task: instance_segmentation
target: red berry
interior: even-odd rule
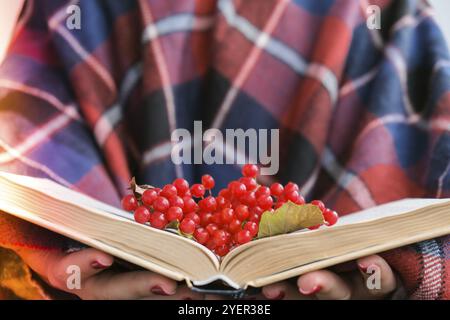
[[[151,214],[150,221],[151,226],[157,229],[164,229],[168,222],[164,214],[164,213],[156,211],[155,211]]]
[[[198,210],[198,205],[195,201],[195,200],[190,197],[186,196],[184,196],[183,199],[184,204],[183,209],[184,213],[195,212],[199,211]]]
[[[223,189],[219,192],[219,196],[221,196],[225,198],[226,199],[230,199],[231,195],[231,193],[229,189]]]
[[[251,241],[252,237],[250,231],[246,230],[240,230],[236,235],[236,241],[240,244],[244,244],[250,241]]]
[[[183,211],[180,207],[172,206],[167,211],[166,216],[168,221],[174,221],[176,220],[181,221],[183,218]]]
[[[224,224],[228,224],[233,220],[234,216],[234,210],[230,208],[224,208],[221,212],[221,216],[220,214],[221,219],[221,223]]]
[[[239,205],[235,208],[235,213],[237,218],[242,221],[246,220],[249,217],[250,213],[248,207],[245,205],[241,205],[243,204]]]
[[[207,175],[203,175],[201,179],[202,183],[202,185],[206,188],[204,189],[210,190],[214,188],[215,184],[215,182],[212,176],[205,174]]]
[[[283,193],[284,189],[282,185],[283,184],[277,183],[273,183],[270,188],[271,194],[277,197],[280,197]]]
[[[299,195],[298,191],[292,190],[291,191],[285,192],[285,199],[295,203],[296,202],[299,200]]]
[[[261,186],[256,190],[255,195],[257,199],[262,196],[270,196],[271,194],[271,192],[269,188],[265,186]]]
[[[150,212],[145,206],[141,206],[137,208],[134,213],[134,218],[136,222],[143,224],[147,223],[150,219]]]
[[[184,218],[188,218],[192,220],[193,220],[196,225],[200,225],[201,220],[199,215],[193,212],[189,213],[187,213],[184,217]]]
[[[217,246],[221,246],[226,244],[227,242],[227,235],[225,231],[218,229],[220,230],[216,230],[213,235],[213,238]]]
[[[311,201],[311,205],[312,204],[316,206],[320,208],[319,209],[323,212],[324,212],[326,208],[323,202],[319,200],[315,200]]]
[[[249,231],[252,237],[255,237],[257,235],[258,231],[259,228],[257,223],[255,222],[250,221],[245,224],[243,229]]]
[[[273,202],[273,200],[271,196],[263,195],[257,198],[257,203],[260,208],[264,210],[268,210],[268,209],[272,208]]]
[[[196,225],[194,221],[193,220],[188,218],[184,218],[181,222],[179,227],[181,232],[185,234],[193,234],[195,230]]]
[[[153,189],[148,189],[144,191],[142,195],[142,200],[143,204],[148,205],[146,206],[151,206],[154,200],[158,197],[158,193]]]
[[[185,179],[181,178],[178,178],[173,181],[173,184],[177,190],[179,195],[185,195],[185,194],[189,189],[189,185],[187,181]]]
[[[252,212],[249,217],[248,220],[249,221],[257,223],[259,223],[261,219],[261,215],[260,215],[256,213]]]
[[[218,211],[213,214],[211,218],[211,222],[215,224],[220,225],[222,224],[221,211]]]
[[[135,196],[130,194],[123,197],[122,202],[122,206],[125,211],[132,211],[136,210],[138,206],[138,202]]]
[[[297,201],[293,202],[296,204],[301,205],[305,204],[305,200],[303,196],[301,195],[299,195]]]
[[[210,237],[208,232],[203,228],[197,228],[194,233],[194,237],[200,244],[204,244],[208,241]]]
[[[179,207],[183,209],[184,207],[184,202],[182,198],[178,196],[173,196],[168,199],[170,204],[170,206],[175,207]]]
[[[244,184],[237,181],[234,181],[231,185],[231,189],[232,195],[236,197],[237,198],[239,198],[245,194],[247,190]]]
[[[231,203],[225,198],[222,196],[218,196],[217,198],[216,196],[217,208],[219,209],[228,208],[226,207],[231,207]]]
[[[217,225],[218,224],[211,223],[209,224],[205,227],[205,228],[211,237],[213,235],[215,231],[219,229]]]
[[[230,250],[229,246],[225,245],[221,245],[223,246],[217,246],[214,250],[214,251],[218,256],[222,257],[226,255]]]
[[[232,233],[235,233],[241,230],[242,222],[241,220],[235,218],[230,222],[228,226],[228,230]]]
[[[217,203],[215,198],[211,196],[207,197],[208,198],[203,199],[199,202],[199,206],[203,211],[208,212],[212,212],[216,210],[217,208]]]
[[[207,242],[206,245],[207,248],[211,250],[214,250],[216,248],[216,244],[214,240],[210,238]]]
[[[253,178],[257,176],[259,172],[259,169],[257,165],[253,164],[247,164],[242,167],[242,175],[246,177],[251,177]]]
[[[317,229],[322,225],[314,225],[316,226],[312,226],[307,229],[311,230],[315,230]]]
[[[209,212],[205,212],[207,213],[201,213],[200,218],[200,222],[202,226],[206,226],[212,222],[212,220],[213,214]]]
[[[170,207],[170,203],[168,199],[164,197],[160,196],[159,196],[154,200],[153,205],[154,209],[161,212],[166,212],[169,207]]]
[[[204,196],[205,192],[205,187],[201,184],[193,184],[190,190],[193,196],[197,198],[200,198]]]
[[[279,208],[286,203],[283,201],[279,201],[274,205],[274,209],[278,209]]]
[[[339,217],[336,211],[334,211],[330,209],[326,209],[323,213],[324,218],[328,226],[331,226],[337,223]]]
[[[177,191],[176,187],[171,184],[166,184],[161,191],[160,195],[164,197],[169,198],[177,195]]]
[[[246,187],[247,191],[251,191],[256,189],[258,185],[257,184],[256,180],[254,178],[246,177],[241,177],[239,180],[239,182],[243,183]]]
[[[251,210],[251,214],[252,213],[256,214],[260,216],[264,213],[264,209],[260,208],[262,207],[257,206],[255,208],[254,206]]]
[[[284,192],[287,193],[293,191],[299,191],[299,188],[297,184],[292,182],[289,182],[284,188]]]
[[[255,206],[257,201],[256,200],[255,192],[248,192],[240,199],[242,203],[250,207],[251,207]]]

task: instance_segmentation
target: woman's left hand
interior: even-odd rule
[[[350,299],[381,299],[385,298],[397,288],[397,282],[393,271],[386,261],[381,257],[377,255],[367,256],[356,261],[359,270],[339,273],[327,270],[321,270],[308,273],[301,276],[297,279],[297,286],[286,281],[269,285],[263,288],[262,293],[265,298],[272,299],[308,299],[308,298],[345,300]],[[378,275],[373,273],[378,271]]]

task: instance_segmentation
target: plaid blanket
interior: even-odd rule
[[[432,10],[425,1],[391,0],[356,1],[340,0],[188,0],[180,1],[144,0],[140,1],[96,0],[41,0],[27,2],[17,26],[13,43],[0,69],[0,170],[48,178],[114,205],[118,204],[132,174],[141,182],[162,185],[181,175],[191,182],[208,172],[216,177],[218,189],[240,174],[238,165],[174,165],[171,159],[170,133],[177,128],[192,130],[194,120],[202,120],[204,128],[280,129],[280,172],[266,181],[296,181],[308,199],[321,198],[342,215],[404,197],[450,197],[450,57],[442,35],[433,19]],[[448,236],[388,252],[384,255],[402,278],[410,297],[420,299],[450,299],[450,249]],[[24,246],[43,248],[71,246],[67,239],[2,214],[0,218],[0,241],[5,247]],[[81,8],[81,29],[70,30],[67,23],[69,4]],[[381,29],[368,28],[367,20],[372,18],[369,4],[381,8]]]

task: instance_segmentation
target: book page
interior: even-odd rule
[[[408,198],[384,204],[361,211],[346,215],[340,218],[336,224],[336,226],[349,224],[373,220],[401,214],[409,212],[435,204],[440,204],[450,202],[450,199],[444,199]]]
[[[257,287],[280,281],[308,272],[320,269],[368,255],[378,253],[405,245],[445,235],[450,234],[450,199],[437,200],[432,199],[421,201],[401,201],[385,206],[379,210],[365,211],[364,219],[352,219],[346,223],[316,230],[286,234],[260,239],[239,247],[226,256],[221,265],[221,271],[241,286],[251,285]],[[416,208],[411,211],[405,211],[412,208]]]
[[[217,274],[219,266],[219,260],[212,252],[194,241],[169,232],[155,229],[135,222],[128,213],[112,207],[59,185],[49,180],[32,178],[0,173],[0,210],[11,214],[76,240],[153,271],[167,276],[175,280],[200,281],[210,278]]]

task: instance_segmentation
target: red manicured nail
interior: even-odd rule
[[[151,288],[151,292],[156,295],[167,296],[172,294],[166,292],[162,287],[158,286],[155,286]]]
[[[271,299],[272,300],[281,300],[285,297],[285,293],[284,291],[280,291],[278,295]]]
[[[92,268],[97,269],[105,269],[109,267],[108,265],[105,265],[101,263],[98,261],[94,261],[91,265]]]
[[[358,267],[362,272],[367,273],[367,271],[368,267],[364,265],[360,264],[358,264]]]
[[[304,290],[301,288],[299,289],[300,293],[304,295],[312,295],[317,293],[321,291],[322,289],[323,288],[319,285],[316,286],[311,289],[313,290],[307,291],[308,290]]]

